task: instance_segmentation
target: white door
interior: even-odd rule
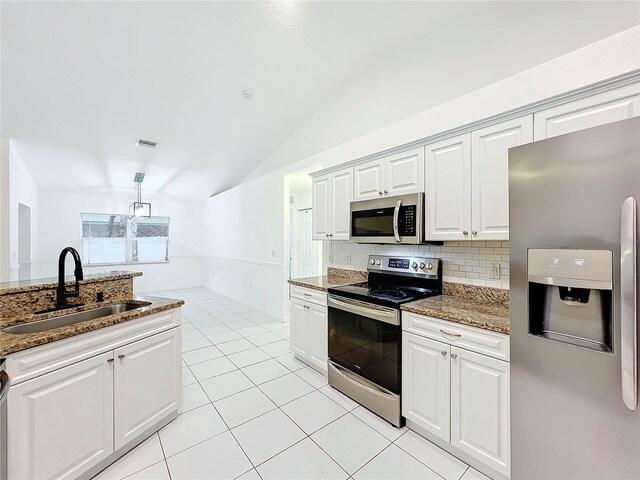
[[[115,446],[116,450],[154,425],[172,411],[177,411],[181,397],[180,381],[181,373],[181,337],[179,328],[175,328],[114,350],[115,375],[114,380],[115,402]]]
[[[449,442],[450,438],[450,378],[449,345],[405,332],[402,332],[402,413],[404,417],[428,431]]]
[[[535,113],[534,117],[535,141],[540,140],[634,117],[640,115],[640,85],[633,85],[607,92]]]
[[[308,317],[307,312],[310,308],[307,303],[295,298],[291,298],[290,305],[290,343],[292,351],[303,358],[307,358]]]
[[[424,148],[420,147],[406,152],[402,152],[385,158],[385,179],[388,195],[400,195],[424,192]]]
[[[113,352],[110,351],[14,386],[9,390],[8,403],[8,458],[9,478],[22,480],[41,479],[73,479],[113,453]]]
[[[384,159],[380,159],[354,166],[354,201],[364,200],[378,198],[384,196],[385,185],[384,176]]]
[[[509,240],[509,194],[508,171],[508,149],[517,146],[533,141],[533,116],[529,115],[472,132],[472,166],[471,170],[472,186],[472,240]]]
[[[327,372],[328,344],[328,309],[324,306],[309,304],[308,314],[308,360],[315,366],[323,372]]]
[[[312,209],[306,209],[297,212],[297,237],[296,241],[297,245],[297,257],[295,263],[297,268],[295,274],[297,278],[304,277],[311,277],[314,273],[314,251],[312,239]]]
[[[331,227],[330,222],[331,213],[330,198],[330,176],[326,175],[321,177],[317,177],[313,179],[312,194],[312,204],[314,212],[313,219],[313,240],[328,240]]]
[[[471,240],[471,171],[470,134],[466,134],[425,146],[426,168],[425,211],[426,239],[435,241],[448,240]]]
[[[350,229],[350,204],[352,200],[353,184],[353,168],[348,168],[343,170],[333,173],[331,177],[331,210],[332,226],[330,234],[334,235],[330,239],[337,240],[348,240]]]
[[[509,379],[509,363],[451,346],[451,444],[498,471],[508,476],[510,472]]]

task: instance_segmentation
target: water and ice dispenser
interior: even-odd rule
[[[610,353],[613,351],[613,311],[612,304],[613,266],[613,252],[609,250],[549,249],[528,249],[528,296],[529,334],[573,345]]]

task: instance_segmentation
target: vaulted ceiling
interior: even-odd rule
[[[1,133],[13,140],[36,183],[44,190],[105,193],[131,188],[135,171],[147,172],[144,187],[162,198],[198,201],[240,183],[321,108],[350,91],[357,99],[357,87],[387,75],[388,95],[384,99],[370,98],[358,99],[364,111],[391,107],[397,94],[400,107],[378,121],[424,109],[630,27],[639,22],[638,2],[285,2],[1,2]],[[418,65],[423,88],[408,106],[401,65]],[[344,139],[319,132],[322,142],[310,142],[297,154],[312,155],[316,149]],[[155,150],[135,146],[137,137],[159,142]],[[242,94],[248,88],[256,94],[248,101]],[[389,81],[389,68],[399,68]]]

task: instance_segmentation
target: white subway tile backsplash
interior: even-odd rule
[[[498,288],[509,288],[509,241],[457,241],[445,242],[444,246],[420,245],[413,246],[407,245],[374,245],[358,244],[345,241],[332,241],[324,243],[323,254],[323,264],[325,271],[328,266],[362,270],[366,270],[369,254],[392,255],[432,256],[443,259],[443,279],[448,282],[473,284]],[[499,262],[501,275],[499,280],[490,278],[491,262]],[[351,261],[347,263],[348,254]]]

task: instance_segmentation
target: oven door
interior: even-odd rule
[[[350,241],[362,243],[391,243],[414,244],[422,243],[423,235],[422,217],[423,207],[423,193],[399,196],[356,202],[351,203]]]
[[[328,295],[328,355],[332,362],[397,395],[401,394],[401,339],[400,310],[378,306],[334,295]]]

